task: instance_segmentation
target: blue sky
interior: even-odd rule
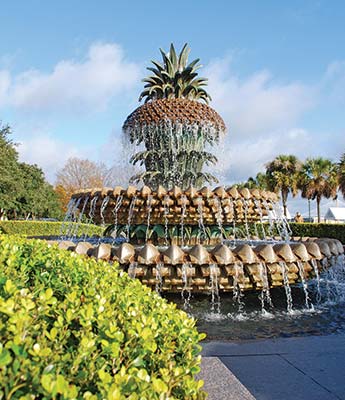
[[[0,119],[13,127],[15,140],[20,143],[19,150],[21,159],[42,166],[50,182],[54,182],[55,173],[70,156],[88,157],[111,164],[125,158],[120,147],[121,126],[127,115],[138,105],[137,101],[142,85],[140,81],[146,74],[145,68],[152,59],[159,59],[159,46],[167,50],[172,41],[178,49],[187,41],[191,47],[191,58],[200,57],[204,67],[200,74],[209,78],[209,91],[213,99],[212,105],[223,117],[228,127],[228,134],[217,151],[220,161],[216,171],[224,184],[243,180],[264,168],[265,163],[281,153],[294,153],[302,159],[312,156],[322,156],[337,160],[345,150],[345,126],[343,109],[345,104],[345,3],[341,1],[202,1],[175,1],[164,4],[160,1],[134,1],[128,2],[75,0],[54,2],[10,0],[2,2],[0,33]]]

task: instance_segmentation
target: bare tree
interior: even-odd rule
[[[95,188],[103,187],[108,174],[108,170],[105,164],[101,163],[96,163],[87,159],[80,159],[75,157],[68,159],[64,167],[57,172],[56,186],[62,186],[67,193],[71,194],[75,191],[80,189]]]
[[[127,165],[123,162],[118,162],[109,168],[103,163],[96,163],[87,159],[74,158],[67,159],[67,161],[63,168],[58,171],[56,177],[55,191],[58,195],[61,204],[64,210],[66,210],[68,202],[72,194],[76,191],[82,189],[109,187],[121,186],[126,187],[128,186],[130,179],[138,170],[130,164]]]
[[[123,163],[116,163],[107,170],[107,175],[104,182],[105,186],[113,187],[118,186],[127,187],[131,182],[131,177],[132,177],[139,172],[139,169],[134,166],[130,164],[126,165]]]

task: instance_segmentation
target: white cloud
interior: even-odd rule
[[[250,137],[271,132],[284,127],[293,127],[298,119],[313,103],[313,89],[299,83],[278,84],[273,81],[271,74],[267,71],[260,71],[242,80],[231,72],[229,57],[212,62],[207,68],[205,75],[209,77],[209,90],[213,99],[212,105],[223,117],[228,127],[230,134],[234,137]]]
[[[139,66],[126,60],[122,48],[116,44],[106,44],[98,43],[90,46],[86,59],[82,62],[73,60],[64,60],[55,65],[51,73],[46,73],[36,70],[26,71],[14,77],[8,90],[9,95],[8,100],[9,105],[28,111],[41,111],[86,112],[103,110],[114,96],[121,95],[133,87],[139,79]]]
[[[58,140],[47,134],[34,134],[29,138],[19,142],[18,149],[20,161],[32,164],[37,164],[44,171],[46,178],[50,183],[54,184],[57,170],[63,167],[68,158],[73,157],[88,158],[88,151],[79,147],[72,146],[62,141]]]
[[[328,65],[326,73],[324,78],[321,83],[322,87],[323,95],[334,102],[339,103],[343,106],[345,101],[345,61],[334,61]]]
[[[55,184],[57,171],[63,167],[69,158],[74,157],[96,161],[101,161],[109,167],[113,167],[113,176],[112,185],[127,185],[130,177],[138,173],[138,169],[129,164],[129,160],[134,151],[128,147],[123,139],[122,134],[118,135],[113,132],[103,144],[103,142],[96,146],[91,144],[82,144],[78,145],[72,144],[65,140],[60,140],[50,133],[48,128],[40,126],[36,127],[25,126],[21,126],[20,129],[26,132],[31,130],[31,134],[19,141],[17,149],[19,153],[20,161],[38,165],[44,171],[46,178],[51,184]]]
[[[8,91],[10,86],[10,75],[8,71],[4,70],[0,70],[0,106],[6,103]]]
[[[306,86],[296,82],[291,82],[286,84],[276,83],[268,71],[260,71],[242,79],[231,72],[231,61],[228,57],[211,63],[206,69],[205,75],[209,77],[209,91],[213,99],[212,105],[224,119],[228,129],[228,133],[225,139],[215,151],[218,156],[219,162],[214,172],[223,180],[228,183],[246,180],[250,176],[255,176],[257,172],[264,170],[264,165],[279,154],[291,153],[303,157],[310,143],[310,135],[306,130],[297,126],[301,116],[314,105],[315,88]]]
[[[264,135],[259,135],[254,141],[250,138],[246,138],[234,140],[229,136],[221,143],[219,147],[213,150],[217,156],[218,160],[218,164],[212,170],[221,181],[225,183],[233,183],[247,180],[251,176],[255,177],[258,172],[263,172],[265,164],[280,154],[293,154],[303,159],[305,154],[305,149],[309,147],[311,143],[311,136],[306,130],[299,128],[283,131],[277,131],[273,133]]]
[[[217,110],[224,119],[229,129],[228,135],[214,153],[220,158],[215,172],[222,182],[227,183],[244,180],[262,170],[265,164],[279,154],[295,154],[302,159],[314,155],[318,151],[325,157],[343,146],[343,129],[336,138],[331,128],[327,134],[313,131],[313,135],[300,123],[303,116],[318,102],[322,103],[333,88],[335,97],[345,96],[345,62],[339,61],[330,64],[319,84],[310,87],[299,82],[280,83],[267,70],[259,71],[245,77],[236,75],[231,69],[230,58],[225,58],[210,63],[205,69],[205,76],[209,77],[209,91],[213,99],[211,106]],[[36,112],[60,112],[63,117],[70,113],[97,111],[105,109],[113,99],[120,99],[127,105],[137,96],[131,91],[139,81],[140,66],[127,60],[121,47],[116,44],[98,44],[92,45],[83,61],[67,60],[58,62],[50,73],[34,70],[27,71],[12,77],[7,69],[0,71],[0,106],[5,105],[32,113],[33,119],[37,118]],[[113,162],[118,165],[124,160],[128,161],[120,142],[120,125],[111,139],[105,144],[92,142],[88,148],[83,144],[77,148],[49,134],[33,133],[27,134],[19,150],[22,160],[32,163],[36,163],[43,168],[52,183],[55,178],[55,173],[70,156],[93,158],[98,156],[109,164]],[[81,123],[80,130],[84,129]]]

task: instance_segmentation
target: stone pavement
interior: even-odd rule
[[[209,394],[209,400],[251,400],[255,399],[262,400],[345,400],[345,335],[333,335],[329,336],[314,336],[240,342],[225,342],[213,341],[203,343],[203,354],[202,370],[199,377],[205,381],[205,389]]]
[[[204,385],[203,389],[209,394],[208,400],[236,400],[240,399],[247,400],[255,400],[253,396],[249,392],[233,374],[217,357],[202,357],[201,371],[198,378],[204,380]]]

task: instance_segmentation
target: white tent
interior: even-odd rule
[[[345,207],[330,207],[327,211],[324,217],[324,221],[326,222],[337,223],[345,223]]]

